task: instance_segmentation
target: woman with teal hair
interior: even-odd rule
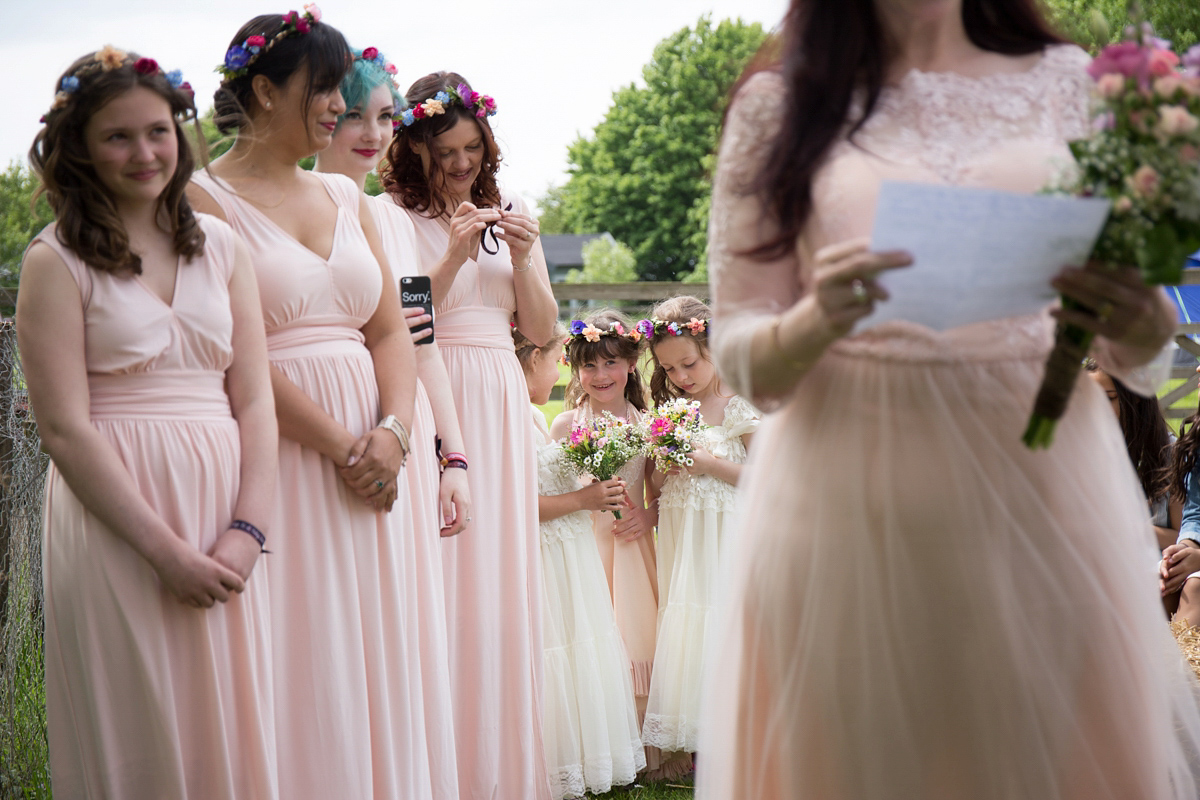
[[[412,515],[413,535],[407,538],[405,555],[411,560],[407,573],[416,575],[406,598],[406,628],[410,653],[420,652],[420,671],[409,675],[413,710],[424,709],[426,743],[412,743],[427,750],[435,800],[459,798],[447,650],[447,627],[440,538],[457,534],[468,525],[470,509],[463,441],[447,373],[436,343],[431,340],[431,318],[418,307],[404,309],[417,348],[418,382],[410,458],[407,467],[411,505],[391,513]],[[354,180],[362,191],[391,138],[394,118],[404,103],[391,78],[396,70],[374,47],[355,52],[353,66],[340,85],[347,110],[340,117],[330,146],[317,155],[316,171],[342,174]],[[383,195],[369,203],[396,281],[418,273],[413,225],[408,215]],[[435,435],[440,440],[447,467],[439,475],[440,458],[434,447]]]

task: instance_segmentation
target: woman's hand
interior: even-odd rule
[[[378,511],[390,511],[397,495],[396,479],[403,464],[403,454],[398,440],[392,432],[382,428],[374,428],[358,439],[351,448],[345,466],[339,469],[342,478],[349,487]]]
[[[635,506],[626,491],[624,499],[629,508],[622,509],[622,519],[615,521],[612,531],[613,536],[620,541],[628,542],[633,541],[648,533],[652,530],[654,523],[649,512],[644,508]]]
[[[1195,572],[1200,571],[1200,550],[1186,543],[1179,543],[1170,546],[1163,551],[1163,555],[1160,565],[1160,591],[1163,597],[1179,591],[1188,576]]]
[[[234,572],[244,581],[248,580],[262,550],[258,542],[246,532],[239,529],[229,528],[220,535],[209,554],[215,561]]]
[[[442,471],[439,489],[439,502],[442,518],[441,537],[450,537],[462,532],[470,523],[471,503],[467,474],[465,470],[457,468],[447,468]]]
[[[1092,262],[1086,268],[1072,267],[1063,270],[1052,282],[1054,288],[1084,306],[1086,310],[1060,308],[1050,312],[1057,320],[1075,325],[1120,345],[1156,353],[1175,333],[1176,311],[1159,288],[1146,285],[1135,267],[1111,268]]]
[[[199,608],[210,608],[217,602],[226,602],[231,594],[242,592],[245,587],[243,579],[234,571],[196,549],[182,540],[176,539],[151,563],[164,587],[183,603]]]
[[[817,251],[815,258],[813,295],[821,322],[819,326],[831,340],[847,335],[859,320],[873,313],[875,302],[888,299],[889,295],[876,281],[880,272],[910,266],[913,262],[912,255],[899,251],[871,252],[868,238],[858,238],[825,247]]]
[[[412,332],[417,327],[432,321],[432,316],[425,313],[424,309],[418,306],[412,307],[403,307],[402,312],[407,326],[410,331],[412,340],[414,345],[418,345],[423,343],[427,339],[433,335],[433,329],[429,327],[418,332]]]
[[[449,220],[449,236],[446,253],[447,259],[459,266],[466,261],[479,243],[483,230],[490,224],[500,221],[502,212],[493,208],[479,208],[469,202],[462,202]]]
[[[513,211],[503,211],[497,237],[508,244],[513,266],[518,269],[525,268],[529,262],[533,246],[540,233],[540,228],[537,220],[527,215]]]
[[[632,507],[627,494],[625,481],[620,478],[616,478],[603,481],[595,481],[577,491],[581,510],[592,511],[624,511]]]

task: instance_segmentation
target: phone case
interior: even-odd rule
[[[432,318],[434,314],[432,299],[431,279],[427,276],[406,276],[400,278],[400,297],[402,305],[407,308],[412,307],[420,307],[431,317],[430,321],[414,328],[410,332],[414,334],[424,330],[430,330],[429,336],[416,342],[417,345],[426,344],[434,341],[434,326]]]

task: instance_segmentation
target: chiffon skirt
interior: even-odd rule
[[[460,794],[466,800],[539,800],[550,796],[541,729],[542,629],[537,511],[536,454],[524,376],[512,349],[449,344],[439,329],[440,347],[451,381],[468,459],[473,521],[463,533],[444,541],[443,560]]]
[[[407,599],[414,571],[404,547],[413,534],[404,473],[399,478],[400,493],[392,514],[377,513],[344,484],[332,461],[292,440],[280,438],[279,491],[269,560],[276,681],[275,699],[281,796],[290,800],[338,798],[419,798],[431,796],[429,769],[418,711],[412,708],[413,689],[408,683],[419,670],[418,654],[409,650]],[[372,357],[361,344],[350,339],[305,342],[303,330],[269,338],[271,363],[356,437],[377,425],[380,414]]]
[[[1041,358],[962,362],[887,360],[829,352],[802,382],[790,403],[768,421],[745,479],[741,525],[733,538],[732,594],[728,625],[712,649],[699,775],[700,798],[1063,800],[1180,800],[1199,796],[1194,771],[1200,728],[1196,688],[1166,627],[1147,548],[1152,536],[1142,496],[1114,416],[1100,390],[1082,376],[1050,450],[1030,452],[1020,439],[1042,371]]]
[[[419,689],[413,706],[423,719],[423,731],[434,800],[459,800],[459,796],[448,657],[447,628],[442,557],[441,516],[439,500],[440,476],[435,447],[436,426],[428,397],[422,384],[418,382],[411,441],[412,448],[406,467],[414,532],[407,539],[408,555],[415,567],[415,579],[407,611],[411,645],[419,654],[420,673],[411,683]]]
[[[544,589],[545,744],[554,798],[581,797],[585,791],[598,794],[633,781],[647,763],[640,739],[629,662],[615,621],[603,567],[587,525],[587,514],[581,515],[579,535],[542,542]]]
[[[197,800],[257,800],[277,797],[266,578],[261,559],[242,593],[203,611],[182,603],[162,587],[150,564],[85,508],[52,465],[45,495],[43,560],[47,721],[53,793],[62,798]],[[143,414],[93,415],[93,423],[118,454],[143,497],[180,538],[207,553],[232,519],[239,478],[240,448],[238,429],[216,374],[215,390],[224,406],[223,414],[187,400]]]

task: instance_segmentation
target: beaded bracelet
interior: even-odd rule
[[[447,468],[456,468],[466,470],[468,469],[468,464],[466,456],[462,453],[452,452],[443,455],[440,464],[443,470]]]
[[[265,547],[266,537],[258,528],[251,523],[244,520],[237,519],[232,521],[228,527],[242,531],[250,535],[259,544],[261,553],[271,553]]]

